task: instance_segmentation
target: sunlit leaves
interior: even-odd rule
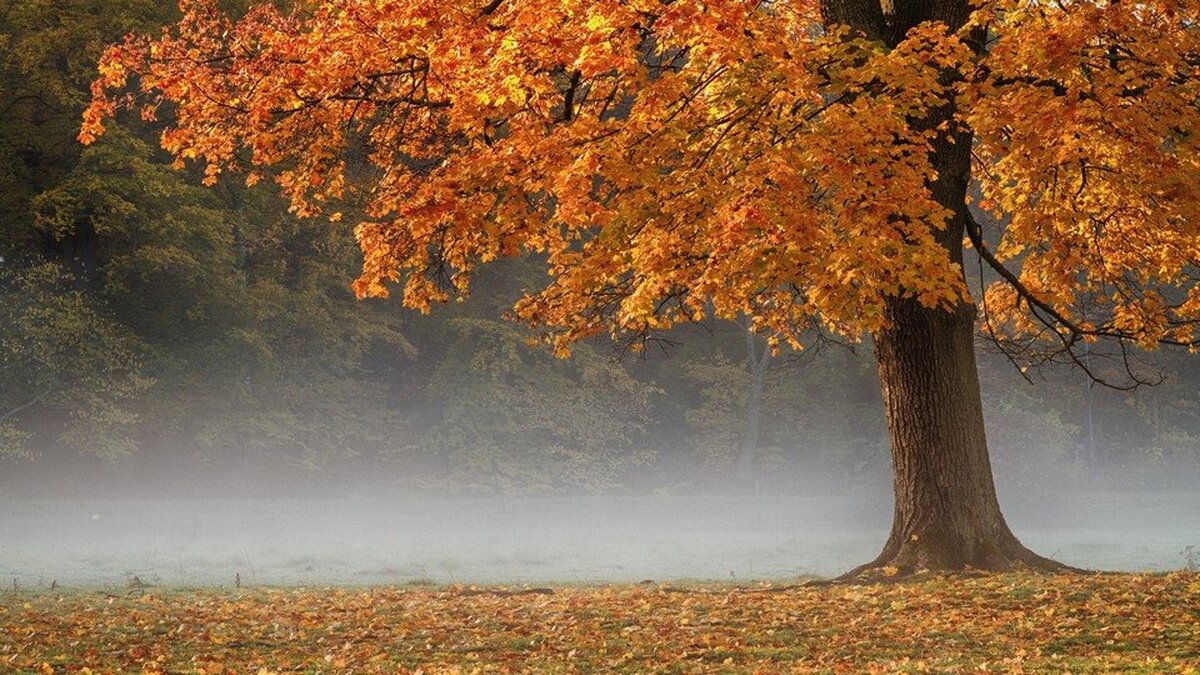
[[[932,240],[947,214],[929,196],[928,145],[935,133],[908,123],[951,97],[939,74],[969,54],[960,41],[936,26],[923,27],[892,52],[839,31],[815,38],[816,4],[797,2],[760,7],[746,2],[502,2],[495,4],[335,0],[291,16],[261,7],[235,23],[204,2],[187,2],[187,15],[174,31],[154,40],[134,38],[108,52],[81,138],[91,140],[132,82],[143,92],[138,104],[170,103],[177,119],[162,140],[179,159],[206,162],[209,179],[252,163],[272,171],[298,214],[341,212],[331,204],[357,200],[369,216],[356,230],[366,258],[357,292],[380,296],[401,281],[405,303],[418,308],[466,292],[473,267],[498,257],[537,253],[549,259],[552,282],[517,305],[519,317],[554,328],[557,347],[600,331],[639,334],[709,314],[727,318],[749,310],[761,328],[791,340],[811,316],[847,333],[878,326],[883,296],[910,293],[930,305],[956,303],[963,291],[958,272]]]
[[[1200,167],[1195,135],[1200,129],[1200,34],[1195,30],[1200,4],[1170,0],[1134,3],[1100,2],[1043,3],[1014,1],[989,3],[978,19],[989,24],[993,38],[988,57],[978,65],[973,82],[963,87],[965,118],[978,136],[976,177],[982,182],[982,206],[1004,222],[997,253],[1019,269],[1024,286],[1087,331],[1118,334],[1149,348],[1161,341],[1192,343],[1200,306],[1187,290],[1194,287],[1200,242]],[[996,324],[1032,334],[1045,328],[1025,315],[1024,296],[998,287],[990,292],[988,306]]]
[[[965,298],[961,272],[936,234],[952,215],[931,196],[933,140],[972,131],[981,208],[1004,226],[997,256],[1017,269],[1021,285],[989,292],[989,326],[1023,334],[1047,330],[1025,313],[1033,301],[1055,310],[1056,331],[1112,335],[1143,345],[1192,341],[1200,300],[1170,289],[1191,287],[1200,239],[1196,149],[1200,9],[1193,0],[1038,2],[999,0],[979,5],[973,21],[953,35],[942,25],[920,24],[892,49],[835,26],[822,31],[816,2],[502,0],[489,4],[419,0],[323,0],[291,15],[263,6],[236,21],[220,14],[211,0],[187,0],[183,22],[158,38],[131,38],[106,55],[80,138],[90,142],[118,106],[169,107],[175,117],[162,142],[181,162],[200,160],[210,182],[226,171],[273,174],[298,215],[340,217],[347,202],[368,215],[355,229],[365,258],[357,293],[379,297],[399,283],[406,304],[419,308],[467,293],[474,267],[500,257],[535,254],[548,260],[552,279],[516,305],[519,318],[548,327],[556,348],[600,332],[636,336],[708,315],[754,317],[756,329],[792,342],[812,319],[849,336],[881,327],[884,298],[909,295],[930,306],[950,306]],[[943,125],[927,129],[934,110],[956,111]]]

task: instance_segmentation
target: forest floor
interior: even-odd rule
[[[344,673],[407,672],[961,672],[1194,672],[1200,665],[1200,574],[1179,573],[1160,575],[1033,576],[1006,575],[859,586],[760,585],[739,587],[703,584],[523,588],[426,587],[185,590],[177,589],[11,591],[0,594],[0,672]]]

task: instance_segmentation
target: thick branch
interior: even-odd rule
[[[987,246],[983,239],[981,226],[968,211],[965,216],[966,232],[981,261],[986,262],[1018,295],[1029,306],[1031,313],[1062,345],[1061,354],[1066,354],[1072,364],[1078,367],[1092,380],[1107,387],[1119,390],[1131,390],[1142,384],[1156,384],[1162,381],[1145,379],[1134,372],[1129,361],[1128,344],[1138,342],[1137,336],[1114,328],[1110,325],[1087,329],[1035,294],[1020,280],[1018,275],[1004,265]],[[1133,385],[1116,384],[1096,374],[1091,365],[1078,357],[1074,350],[1079,341],[1085,338],[1105,338],[1115,340],[1119,347],[1125,371]],[[1169,346],[1196,346],[1200,341],[1183,341],[1160,338],[1157,343]],[[1010,356],[1008,347],[995,338],[994,331],[989,325],[989,331],[1000,350]],[[1020,350],[1027,353],[1034,338]]]
[[[982,228],[967,209],[965,219],[966,225],[965,230],[979,256],[998,274],[1016,290],[1018,294],[1029,304],[1042,310],[1075,335],[1096,335],[1095,331],[1087,331],[1056,310],[1053,306],[1041,300],[1026,287],[1016,274],[1007,268],[987,247],[982,238]]]

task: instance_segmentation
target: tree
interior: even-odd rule
[[[1200,5],[1193,0],[1148,0],[1134,4],[1094,0],[894,1],[578,0],[405,1],[317,0],[288,13],[260,6],[234,21],[206,0],[187,0],[182,21],[160,38],[131,37],[104,56],[80,138],[90,142],[120,105],[173,115],[162,144],[181,161],[201,159],[210,183],[224,172],[274,176],[297,214],[338,219],[352,207],[366,214],[355,230],[365,261],[355,288],[363,296],[383,296],[399,281],[405,303],[417,309],[467,293],[475,266],[500,257],[535,254],[548,260],[551,280],[516,303],[515,316],[539,326],[557,350],[602,331],[637,344],[682,321],[747,315],[771,343],[798,347],[812,324],[852,338],[872,334],[892,447],[896,496],[893,533],[868,570],[1062,568],[1022,547],[1001,516],[989,464],[972,338],[981,309],[984,332],[1024,362],[1070,358],[1084,345],[1107,341],[1120,357],[1132,346],[1195,345],[1200,289],[1194,284],[1200,208],[1197,171]],[[963,267],[968,246],[998,279],[976,301],[969,291]]]
[[[745,427],[735,468],[738,478],[745,480],[752,480],[756,472],[756,461],[761,433],[762,401],[766,380],[766,375],[774,353],[768,344],[760,344],[752,331],[747,330],[745,335],[746,349],[746,362],[750,377],[750,384],[747,400],[745,420]]]
[[[134,430],[139,419],[131,404],[153,383],[143,372],[144,345],[124,326],[114,320],[104,307],[80,292],[71,274],[55,263],[25,264],[9,261],[0,266],[0,305],[6,308],[6,319],[0,329],[0,457],[30,455],[28,441],[34,428],[52,429],[67,445],[108,458],[124,456],[136,450]],[[34,423],[20,424],[23,414],[39,409],[43,412]]]
[[[78,116],[88,102],[88,84],[95,76],[95,62],[106,45],[130,30],[148,31],[176,17],[174,9],[154,0],[66,0],[49,4],[40,0],[11,0],[0,7],[0,116],[4,123],[0,127],[0,216],[10,225],[0,232],[0,248],[23,241],[30,231],[17,225],[31,220],[30,208],[34,196],[57,183],[72,168],[80,153],[80,145],[68,141],[78,125]]]
[[[582,489],[592,493],[615,485],[630,467],[647,464],[653,456],[643,444],[653,387],[640,383],[612,362],[584,346],[565,362],[523,343],[521,334],[511,325],[481,319],[455,318],[447,323],[454,337],[445,357],[436,367],[427,385],[432,421],[416,440],[419,450],[444,464],[443,483],[463,487],[480,487],[500,495],[541,490]]]

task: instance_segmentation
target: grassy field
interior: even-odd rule
[[[147,590],[139,592],[58,591],[6,592],[0,599],[0,672],[344,673],[409,672],[963,672],[1192,672],[1200,663],[1200,574],[1037,577],[1010,575],[866,586],[779,586],[663,585],[532,588],[417,587],[341,589]]]

